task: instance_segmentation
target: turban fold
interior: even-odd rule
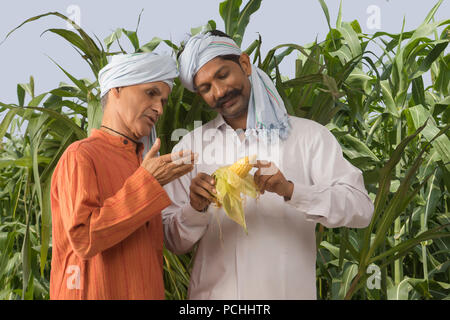
[[[175,60],[171,57],[154,53],[135,53],[133,54],[122,54],[113,56],[111,60],[105,67],[100,70],[98,77],[102,97],[112,88],[141,84],[145,83],[162,81],[168,84],[172,90],[173,79],[177,77],[178,73]]]
[[[252,72],[249,78],[251,85],[251,96],[249,102],[247,120],[247,129],[246,134],[256,130],[257,134],[270,139],[271,130],[278,130],[279,137],[284,140],[289,136],[290,126],[288,117],[284,103],[277,91],[275,86],[267,74],[256,66],[252,65]],[[233,40],[227,37],[214,36],[207,33],[201,33],[190,38],[186,44],[184,49],[179,58],[180,81],[189,91],[195,91],[194,78],[198,71],[208,62],[216,57],[230,54],[239,55],[243,53]]]
[[[98,79],[102,97],[112,88],[141,84],[145,83],[162,81],[169,85],[171,90],[173,86],[173,81],[178,75],[176,63],[174,59],[168,56],[151,53],[145,53],[123,54],[113,56],[110,62],[103,68],[99,71]],[[156,139],[156,130],[154,125],[149,136],[142,137],[140,140],[144,145],[143,157],[149,151]]]

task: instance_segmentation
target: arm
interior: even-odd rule
[[[304,214],[308,220],[320,223],[330,228],[343,226],[357,228],[363,228],[368,226],[372,217],[374,206],[365,188],[361,171],[353,166],[343,157],[341,147],[335,138],[326,128],[321,126],[320,133],[315,135],[315,140],[308,154],[313,155],[308,163],[311,174],[312,185],[305,185],[292,181],[294,186],[291,198],[287,203]]]
[[[164,190],[153,176],[145,168],[140,167],[127,179],[122,187],[111,197],[101,203],[95,169],[89,158],[80,150],[70,152],[62,159],[61,166],[54,177],[59,199],[51,201],[59,208],[65,231],[76,254],[83,259],[87,259],[119,243],[170,204],[170,200]]]
[[[210,214],[207,212],[200,212],[194,209],[190,204],[190,186],[193,178],[197,173],[195,167],[194,170],[164,186],[164,188],[172,201],[172,204],[163,211],[163,221],[165,245],[168,249],[176,254],[183,254],[191,251],[194,245],[199,241],[206,231],[209,222]],[[174,150],[183,149],[182,145],[183,139],[179,144],[174,147]]]

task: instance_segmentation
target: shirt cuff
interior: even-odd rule
[[[200,212],[193,208],[190,204],[191,203],[187,203],[182,207],[181,214],[181,222],[186,225],[195,226],[199,226],[199,225],[203,226],[208,224],[209,222],[210,215],[208,211],[204,212]]]
[[[310,186],[297,183],[293,182],[294,184],[293,192],[290,200],[285,202],[297,210],[303,213],[308,221],[312,221],[316,222],[327,215],[325,210],[316,206],[318,197],[318,195],[320,199],[320,193],[326,189],[326,187],[316,185]]]

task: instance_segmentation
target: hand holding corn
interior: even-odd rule
[[[223,167],[218,169],[211,175],[204,173],[200,173],[192,181],[190,188],[190,196],[191,206],[198,211],[202,211],[206,209],[211,202],[215,202],[218,207],[222,206],[228,217],[243,227],[247,233],[247,229],[243,207],[243,198],[241,194],[256,198],[260,192],[262,195],[265,191],[274,192],[285,198],[285,200],[289,200],[293,191],[293,186],[292,182],[286,180],[284,176],[281,172],[272,162],[262,161],[258,161],[253,165],[257,156],[241,158],[232,165]],[[253,177],[248,173],[253,167],[259,168]]]
[[[215,179],[211,176],[205,173],[201,172],[192,180],[190,187],[190,203],[193,208],[198,211],[203,211],[208,207],[211,202],[215,202],[215,196],[216,192],[215,185]]]
[[[192,207],[198,211],[202,211],[206,209],[211,202],[215,202],[217,206],[221,206],[220,202],[217,198],[217,191],[215,187],[216,182],[214,177],[205,173],[200,173],[192,180],[190,188],[190,203]],[[246,177],[251,169],[252,169],[252,165],[250,164],[250,160],[254,160],[256,158],[249,159],[249,157],[246,157],[239,160],[232,165],[224,168],[228,169],[238,175],[241,179]],[[222,169],[218,169],[219,172]]]
[[[292,182],[287,180],[282,173],[276,166],[273,162],[263,161],[257,161],[254,167],[258,168],[254,175],[254,181],[258,188],[258,190],[262,195],[266,191],[275,193],[283,197],[286,201],[290,199],[292,195],[294,186]]]

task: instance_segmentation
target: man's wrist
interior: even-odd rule
[[[192,208],[196,211],[201,213],[205,213],[208,209],[209,208],[209,204],[204,208],[200,210],[195,207],[191,202],[190,204],[191,208]]]
[[[292,197],[294,186],[293,182],[289,180],[287,186],[286,191],[283,196],[285,201],[289,201]]]

